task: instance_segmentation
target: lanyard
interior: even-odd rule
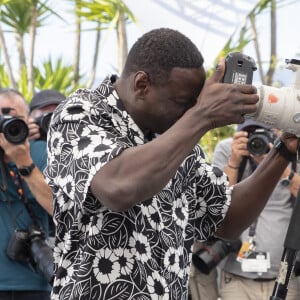
[[[14,172],[16,171],[10,169],[9,172],[9,173],[16,188],[17,192],[22,200],[29,214],[33,221],[34,225],[38,226],[37,218],[36,217],[27,197],[26,196],[24,190],[24,180],[19,173],[20,172]]]

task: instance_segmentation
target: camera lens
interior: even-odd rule
[[[213,268],[216,267],[219,262],[231,252],[235,252],[239,250],[241,246],[241,242],[238,238],[238,240],[231,241],[231,242],[218,239],[211,244],[207,244],[204,248],[198,251],[197,253],[193,254],[192,258],[193,262],[198,269],[204,274],[208,275]]]
[[[27,137],[28,137],[29,131],[27,124],[21,119],[20,119],[12,117],[2,120],[0,127],[0,131],[4,133],[5,137],[10,143],[17,144],[23,144]]]
[[[46,132],[48,131],[49,125],[51,120],[52,114],[53,113],[48,113],[44,114],[40,120],[40,127]]]
[[[255,156],[259,156],[268,152],[269,150],[269,138],[262,134],[252,134],[254,135],[250,136],[247,145],[248,151],[253,155]]]

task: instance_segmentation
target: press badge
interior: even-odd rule
[[[249,254],[249,255],[241,260],[241,268],[243,272],[255,272],[260,273],[267,272],[270,267],[270,253],[268,252],[254,251],[250,253]]]
[[[239,251],[236,258],[238,260],[236,261],[242,262],[242,260],[250,255],[255,249],[255,245],[252,240],[248,240],[250,241],[245,241],[243,242]]]

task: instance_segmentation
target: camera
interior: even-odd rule
[[[41,140],[42,139],[46,139],[47,135],[47,133],[53,112],[44,112],[42,115],[35,119],[35,123],[39,125],[40,129]]]
[[[240,240],[227,241],[220,239],[214,239],[206,242],[205,246],[192,256],[192,260],[194,264],[198,269],[201,272],[208,275],[213,268],[217,266],[217,264],[231,252],[238,252],[242,244]]]
[[[276,88],[271,86],[263,85],[258,88],[259,99],[256,112],[252,114],[245,115],[245,118],[250,118],[286,132],[294,134],[298,137],[300,137],[300,60],[294,59],[285,59],[286,69],[295,72],[295,79],[294,84],[289,87]],[[253,60],[246,55],[236,52],[228,54],[225,60],[226,65],[225,74],[223,78],[223,82],[230,83],[251,83],[251,81],[245,79],[247,78],[252,79],[253,73],[256,69]],[[235,80],[235,78],[240,78],[243,80]]]
[[[14,144],[20,144],[24,143],[29,134],[29,130],[27,124],[23,120],[19,118],[13,117],[7,114],[2,114],[4,115],[0,115],[0,132],[4,133],[5,138],[11,143]]]
[[[249,115],[249,117],[255,119],[271,126],[271,127],[280,129],[283,131],[288,132],[300,137],[300,60],[294,59],[286,59],[286,68],[296,73],[295,81],[293,85],[289,87],[283,87],[279,88],[263,85],[258,90],[259,100],[256,113]]]
[[[42,273],[45,277],[48,282],[52,285],[53,281],[54,264],[53,263],[53,252],[51,247],[46,243],[45,239],[45,235],[43,231],[38,227],[34,225],[30,225],[28,230],[16,230],[13,234],[10,239],[7,247],[6,252],[9,258],[15,261],[22,263],[28,263],[34,270]]]
[[[255,156],[259,156],[264,154],[268,152],[269,150],[269,144],[271,143],[273,144],[276,138],[276,137],[275,133],[271,130],[269,130],[261,128],[257,128],[253,133],[249,133],[247,145],[247,148],[250,153]]]
[[[246,55],[239,52],[232,52],[227,55],[227,56],[225,60],[225,71],[224,76],[222,80],[222,82],[228,83],[241,84],[250,84],[252,83],[253,75],[253,71],[257,70],[257,68],[255,62],[252,57]]]

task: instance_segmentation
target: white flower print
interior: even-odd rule
[[[50,137],[50,141],[52,144],[53,145],[52,150],[49,155],[52,156],[60,155],[61,153],[62,146],[64,141],[62,136],[61,132],[57,131],[52,131]]]
[[[151,257],[151,248],[148,241],[147,237],[140,233],[138,233],[134,231],[132,236],[129,241],[129,244],[132,250],[135,251],[134,255],[142,262],[144,263],[145,262]]]
[[[103,219],[101,217],[97,217],[99,218],[96,218],[96,222],[92,222],[89,228],[88,234],[90,235],[88,236],[95,236],[100,233],[103,223]]]
[[[100,250],[96,252],[96,257],[94,258],[93,265],[93,272],[96,278],[100,283],[107,284],[114,281],[115,280],[120,276],[120,269],[119,258],[109,249],[100,249]]]
[[[67,194],[70,199],[74,199],[75,197],[75,183],[74,179],[72,175],[68,175],[65,177],[59,177],[57,180],[57,181],[61,187],[63,187],[65,193],[67,193]]]
[[[181,198],[176,199],[176,201],[174,201],[173,210],[173,217],[176,222],[177,225],[183,228],[184,228],[187,222],[188,218],[188,204],[186,200],[186,196],[183,194]]]
[[[153,272],[152,275],[147,277],[147,284],[149,292],[151,295],[151,299],[156,300],[160,299],[167,300],[169,299],[169,289],[164,278],[157,273],[159,272]]]
[[[132,271],[134,263],[134,259],[132,253],[127,249],[119,248],[115,251],[115,255],[119,258],[120,270],[121,274],[126,275],[130,275]]]
[[[172,247],[169,247],[164,256],[164,264],[165,268],[171,272],[178,272],[179,268],[179,263],[178,250]]]

